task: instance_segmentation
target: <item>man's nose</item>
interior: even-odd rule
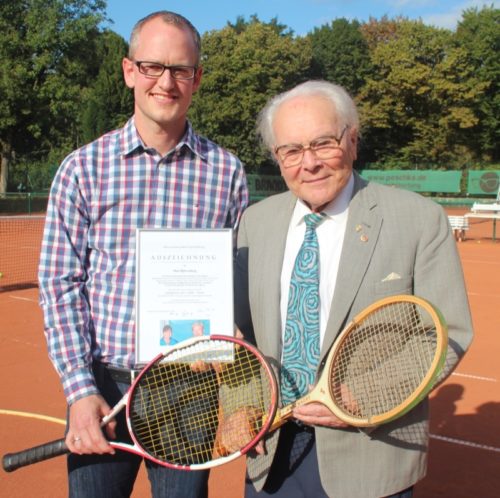
[[[302,160],[302,167],[308,169],[314,168],[318,166],[321,162],[310,148],[305,148]]]
[[[158,81],[158,85],[162,88],[166,89],[171,88],[175,85],[175,80],[172,76],[171,72],[169,68],[165,68],[163,74],[159,77]]]

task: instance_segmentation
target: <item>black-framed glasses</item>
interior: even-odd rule
[[[158,78],[162,76],[165,70],[169,70],[171,77],[177,80],[189,80],[194,78],[198,66],[172,65],[164,65],[158,62],[140,61],[133,61],[138,68],[139,72],[144,75],[151,78]]]
[[[275,153],[280,160],[283,167],[288,168],[295,167],[301,164],[305,151],[309,149],[318,159],[323,160],[331,159],[337,156],[341,150],[340,145],[344,135],[349,126],[346,124],[338,138],[332,135],[320,137],[311,141],[308,145],[298,144],[287,144],[279,146],[275,148]]]

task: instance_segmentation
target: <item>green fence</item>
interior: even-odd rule
[[[268,175],[248,174],[247,179],[250,195],[250,201],[255,202],[267,197],[287,190],[286,184],[281,176],[277,175]]]
[[[500,171],[487,170],[455,171],[417,170],[366,170],[360,172],[362,177],[368,180],[416,192],[428,194],[441,204],[471,205],[477,198],[489,198],[498,196],[500,180]],[[286,184],[280,175],[267,175],[247,174],[251,203],[286,190]]]
[[[376,182],[416,192],[441,193],[450,193],[457,194],[461,192],[461,187],[462,171],[456,171],[413,170],[392,170],[388,171],[372,170],[363,170],[360,175],[367,180]]]
[[[46,211],[46,209],[48,198],[48,193],[44,192],[31,192],[29,193],[10,193],[0,194],[0,214],[24,214],[41,213]]]
[[[480,170],[476,171],[468,171],[467,193],[471,195],[496,195],[498,199],[500,183],[500,171],[489,171]]]

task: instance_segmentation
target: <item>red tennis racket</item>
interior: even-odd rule
[[[259,351],[245,341],[231,337],[214,335],[194,338],[180,343],[152,360],[140,373],[128,391],[101,422],[103,427],[125,408],[128,430],[133,441],[132,445],[111,441],[112,447],[134,453],[167,467],[189,470],[210,468],[230,461],[249,451],[267,431],[274,417],[278,398],[276,381],[272,369]],[[64,438],[15,453],[6,454],[3,458],[3,467],[7,472],[69,452]],[[236,451],[221,450],[219,429],[234,412],[239,412],[243,408],[247,414],[246,423],[232,429],[241,444]]]

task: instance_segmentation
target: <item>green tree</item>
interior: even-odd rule
[[[500,158],[500,40],[500,9],[496,9],[492,6],[479,9],[470,9],[465,11],[458,25],[455,38],[458,46],[466,50],[466,56],[467,64],[481,83],[486,86],[484,94],[476,103],[475,109],[479,120],[473,131],[475,136],[470,145],[476,147],[476,153],[485,160],[498,162]]]
[[[285,90],[306,79],[310,67],[311,55],[310,43],[305,38],[294,38],[290,32],[285,32],[285,27],[274,22],[266,24],[253,17],[251,21],[246,23],[240,19],[235,26],[228,25],[224,29],[206,33],[203,37],[203,66],[205,71],[201,87],[194,99],[190,112],[190,118],[198,131],[237,154],[245,164],[247,171],[254,171],[270,163],[269,157],[258,145],[255,132],[256,117],[269,97]]]
[[[123,58],[127,55],[128,45],[122,37],[111,31],[106,31],[98,36],[98,42],[96,60],[99,69],[96,77],[90,88],[86,89],[81,120],[81,139],[83,143],[88,143],[104,133],[123,125],[133,112],[133,95],[124,83],[121,63]]]
[[[354,95],[358,93],[371,69],[370,56],[367,42],[360,29],[360,24],[357,20],[351,21],[342,18],[334,20],[328,25],[324,25],[319,28],[315,28],[308,36],[311,41],[313,57],[312,62],[311,76],[316,79],[324,79],[341,85]]]
[[[235,23],[227,22],[227,26],[235,30],[239,34],[245,31],[251,24],[260,23],[257,14],[251,15],[249,20],[246,20],[244,16],[237,16]],[[267,23],[265,25],[275,30],[278,35],[288,35],[293,36],[294,33],[293,30],[284,24],[280,23],[277,18],[273,18]]]
[[[380,44],[386,43],[396,38],[399,24],[407,18],[399,16],[391,20],[388,16],[384,15],[382,18],[378,19],[370,17],[368,22],[361,25],[360,29],[371,52]]]
[[[0,74],[0,154],[1,160],[0,193],[5,192],[7,188],[9,166],[12,160],[21,156],[31,154],[39,155],[46,154],[55,147],[64,148],[76,142],[78,124],[77,119],[82,91],[93,77],[93,60],[94,42],[99,24],[104,20],[106,3],[102,0],[23,0],[0,3],[0,58],[4,68]]]
[[[453,163],[457,169],[473,155],[470,146],[470,130],[478,124],[478,117],[474,112],[474,103],[483,93],[485,86],[477,78],[467,63],[466,51],[454,45],[452,33],[447,30],[427,26],[420,22],[400,19],[392,35],[375,44],[371,53],[372,57],[373,71],[359,95],[359,100],[365,134],[365,147],[373,152],[372,159],[405,163],[408,167],[430,162],[446,167]]]

